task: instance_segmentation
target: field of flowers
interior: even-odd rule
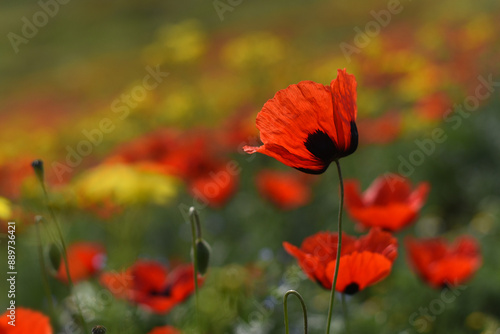
[[[19,0],[0,3],[0,74],[0,334],[104,333],[137,334],[391,333],[464,333],[500,334],[500,259],[499,255],[500,169],[500,2],[491,0],[473,2],[392,0],[363,2],[230,0],[175,2],[155,0],[120,2],[53,0]]]

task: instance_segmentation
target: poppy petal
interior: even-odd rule
[[[368,234],[358,239],[356,246],[357,252],[368,251],[374,253],[378,253],[384,256],[393,263],[397,256],[397,250],[398,244],[397,239],[387,232],[382,231],[380,228],[372,228]]]
[[[390,274],[392,265],[391,261],[381,254],[364,251],[360,252],[355,252],[341,257],[340,260],[339,269],[336,287],[336,291],[346,293],[352,294],[378,282]],[[326,275],[329,280],[330,288],[332,284],[336,261],[331,261],[326,268]]]
[[[325,276],[325,267],[318,258],[304,252],[295,246],[287,242],[283,242],[283,246],[288,253],[293,256],[298,260],[299,265],[306,275],[312,280],[322,285],[325,289],[329,289],[331,286],[331,281],[330,284]]]
[[[357,115],[357,110],[356,101],[357,97],[356,88],[357,84],[354,75],[347,74],[346,69],[340,70],[339,68],[337,78],[332,81],[330,85],[333,103],[333,114],[337,144],[339,148],[345,152],[345,156],[352,153],[356,150],[358,142],[358,135],[355,123]]]

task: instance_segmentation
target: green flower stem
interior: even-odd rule
[[[302,296],[297,291],[293,290],[289,290],[285,293],[284,298],[284,312],[285,324],[286,334],[289,334],[288,310],[287,299],[288,301],[288,296],[291,294],[296,295],[299,300],[301,304],[303,312],[304,320],[304,334],[308,334],[307,309],[305,303]]]
[[[333,312],[333,308],[335,295],[335,289],[338,275],[340,258],[342,241],[342,220],[343,210],[344,194],[344,190],[342,174],[340,164],[338,160],[335,161],[337,168],[339,180],[340,194],[339,205],[338,228],[338,241],[336,261],[334,274],[332,286],[330,296],[330,302],[328,314],[326,333],[329,334],[330,332],[331,321]]]
[[[36,230],[38,247],[39,259],[42,275],[44,289],[48,299],[49,309],[52,316],[56,316],[54,305],[53,306],[52,294],[49,283],[43,251],[42,241],[41,236],[39,225],[42,218],[37,216],[35,219],[35,226]]]
[[[40,178],[40,183],[43,190],[44,195],[46,203],[48,210],[56,228],[57,233],[63,250],[62,255],[65,266],[67,278],[68,278],[68,283],[70,290],[70,294],[74,289],[74,285],[72,281],[69,269],[69,263],[67,257],[67,250],[62,231],[58,222],[57,218],[53,209],[50,205],[48,192],[47,192],[44,181]],[[74,296],[78,314],[79,320],[85,332],[89,332],[89,331],[81,310],[76,292],[75,292]]]

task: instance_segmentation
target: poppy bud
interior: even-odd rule
[[[50,264],[50,268],[49,268],[52,272],[57,273],[61,264],[61,254],[58,248],[55,244],[52,243],[48,248],[47,251],[46,255],[48,259],[48,263]]]
[[[202,275],[204,275],[208,269],[211,252],[211,248],[209,244],[203,239],[200,238],[196,240],[197,262],[198,268],[198,272]]]
[[[92,328],[92,334],[105,334],[106,332],[106,328],[104,326],[98,325]]]
[[[38,159],[32,162],[32,164],[31,164],[38,179],[42,184],[44,181],[44,170],[43,161]]]

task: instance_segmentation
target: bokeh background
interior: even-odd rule
[[[295,262],[282,248],[283,240],[298,245],[305,237],[322,230],[335,230],[338,211],[338,181],[334,169],[307,179],[310,199],[286,209],[269,200],[258,188],[257,174],[264,169],[289,170],[268,156],[247,156],[241,151],[242,145],[259,143],[254,116],[276,91],[305,79],[327,84],[336,77],[337,68],[345,68],[357,78],[359,149],[341,162],[345,178],[359,180],[364,190],[377,177],[391,172],[405,174],[414,184],[427,180],[432,185],[429,197],[416,222],[396,235],[401,245],[390,277],[347,300],[352,333],[500,333],[500,276],[498,211],[500,206],[499,67],[500,3],[496,1],[283,1],[94,1],[42,2],[19,0],[0,3],[0,127],[0,220],[16,220],[18,282],[16,304],[48,313],[42,286],[33,217],[39,214],[49,217],[41,191],[29,163],[43,158],[50,195],[49,205],[56,210],[68,243],[86,240],[103,244],[108,257],[104,270],[123,270],[139,258],[154,259],[170,265],[190,261],[190,228],[185,217],[188,206],[198,207],[206,240],[212,245],[211,267],[200,293],[200,320],[206,333],[284,333],[281,295],[290,287],[301,291],[309,308],[311,333],[324,331],[329,294],[304,276]],[[423,284],[408,266],[403,241],[405,236],[454,238],[467,233],[479,240],[483,256],[483,266],[444,310],[417,326],[410,316],[440,298],[440,292]],[[107,294],[96,276],[77,284],[75,290],[81,297],[89,324],[103,324],[110,333],[147,333],[154,325],[168,324],[189,332],[193,330],[195,300],[189,299],[162,317]],[[184,153],[184,161],[172,172],[132,163],[137,157],[159,155],[173,148]],[[71,312],[66,285],[52,278],[50,284],[62,316],[50,318],[58,333]],[[228,164],[236,170],[209,201],[201,201],[196,191],[226,175]],[[295,303],[290,305],[292,333],[302,333],[300,309]],[[334,328],[337,333],[345,331],[339,302],[335,309]],[[346,214],[345,232],[355,235],[362,233]],[[145,89],[144,78],[157,71],[157,87]],[[478,97],[477,86],[492,80],[486,97]],[[434,129],[443,129],[446,139],[439,143],[431,140]],[[5,279],[1,279],[1,307],[7,307]],[[2,268],[6,268],[6,255],[1,255]],[[6,254],[5,238],[1,243],[2,254]]]

